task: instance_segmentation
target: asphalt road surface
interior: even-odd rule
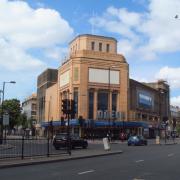
[[[118,155],[114,155],[110,156],[100,157],[78,160],[55,163],[36,165],[32,166],[20,167],[5,169],[0,169],[0,179],[5,180],[30,180],[34,179],[43,180],[93,180],[145,180],[180,180],[180,144],[172,145],[153,145],[133,147],[129,147],[125,144],[117,145],[117,147],[122,149],[125,153]]]

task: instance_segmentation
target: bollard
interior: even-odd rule
[[[110,150],[110,144],[108,138],[103,138],[104,150]]]
[[[156,144],[160,144],[160,137],[158,136],[156,136]]]

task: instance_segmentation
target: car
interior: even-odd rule
[[[147,145],[148,144],[146,139],[142,136],[131,136],[128,140],[127,142],[128,146],[135,145],[133,146],[137,145],[135,146],[142,145]]]
[[[58,133],[60,134],[56,134],[53,139],[53,145],[56,150],[60,149],[61,148],[66,148],[68,145],[68,137],[67,133]],[[83,147],[81,148],[86,149],[88,147],[88,143],[87,140],[84,139],[79,137],[78,135],[72,135],[71,133],[70,138],[71,149],[75,149],[77,147]]]

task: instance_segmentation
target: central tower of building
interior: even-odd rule
[[[69,47],[69,58],[62,65],[58,70],[58,87],[59,117],[62,117],[61,106],[62,99],[66,98],[70,98],[75,100],[77,105],[77,113],[76,118],[82,115],[84,119],[103,120],[108,120],[112,119],[117,121],[120,120],[128,120],[128,102],[129,80],[129,68],[128,64],[123,56],[117,53],[117,43],[116,39],[109,37],[99,36],[86,34],[78,36],[70,42]]]

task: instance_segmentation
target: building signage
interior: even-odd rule
[[[9,125],[9,114],[4,114],[3,117],[3,125],[5,126]]]
[[[145,108],[151,109],[153,105],[153,101],[151,96],[150,98],[150,96],[145,94],[146,93],[139,93],[138,98],[138,102],[140,107]]]

